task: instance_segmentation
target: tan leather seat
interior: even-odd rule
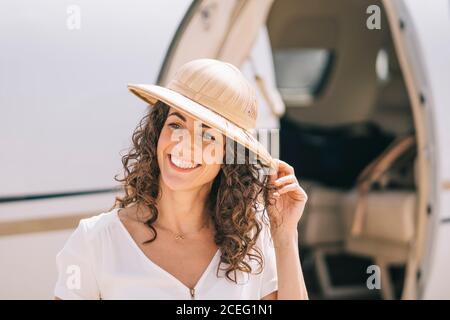
[[[317,183],[306,181],[302,181],[302,186],[308,194],[308,201],[303,214],[302,221],[299,225],[299,232],[301,239],[303,245],[314,246],[326,244],[342,243],[345,239],[345,231],[342,217],[341,216],[340,204],[344,193],[336,189],[328,188]]]
[[[390,279],[389,266],[396,265],[405,265],[407,261],[410,247],[414,234],[414,225],[416,210],[416,196],[414,191],[398,190],[388,190],[384,191],[371,191],[367,196],[367,209],[365,213],[361,235],[353,237],[350,231],[356,204],[356,191],[351,192],[343,198],[342,207],[343,218],[347,236],[345,244],[345,250],[349,253],[372,258],[380,269],[381,275],[381,290],[384,299],[393,299],[394,295],[393,286]]]
[[[363,230],[362,231],[363,238],[379,241],[392,242],[400,244],[406,244],[410,242],[414,233],[414,217],[416,198],[414,191],[399,190],[399,191],[388,190],[386,191],[371,191],[367,197],[367,209],[365,213]],[[342,210],[345,223],[345,228],[349,233],[354,214],[357,194],[356,191],[352,191],[342,198]]]
[[[301,183],[308,195],[308,201],[304,211],[303,216],[299,225],[299,241],[302,248],[306,247],[310,249],[303,262],[304,266],[311,264],[314,269],[317,276],[322,296],[328,299],[336,299],[352,297],[357,297],[361,295],[367,295],[367,288],[363,285],[360,286],[346,285],[335,286],[333,283],[326,257],[330,255],[338,255],[344,253],[344,243],[346,238],[345,225],[342,216],[342,200],[346,194],[344,191],[327,187],[315,182],[302,180]]]

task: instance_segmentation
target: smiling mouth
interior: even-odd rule
[[[200,164],[196,164],[182,159],[177,157],[175,157],[170,154],[168,156],[169,161],[172,166],[173,167],[179,170],[186,171],[190,171],[195,169],[201,166]]]

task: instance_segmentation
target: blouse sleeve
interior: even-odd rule
[[[264,267],[262,279],[262,283],[260,295],[260,299],[273,292],[278,290],[278,288],[276,260],[275,251],[269,228],[264,224],[261,232],[264,233],[262,238],[263,244],[264,263]]]
[[[83,299],[99,299],[100,295],[99,290],[93,268],[93,258],[92,249],[88,244],[86,234],[87,229],[85,221],[81,220],[78,226],[69,238],[60,252],[56,255],[56,263],[58,274],[56,285],[54,289],[54,295],[64,300]]]

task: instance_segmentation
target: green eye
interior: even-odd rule
[[[181,125],[177,123],[172,123],[168,125],[170,126],[168,127],[171,127],[173,129],[180,129],[181,127]]]

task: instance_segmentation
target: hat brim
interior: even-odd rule
[[[197,119],[202,121],[207,125],[217,130],[221,133],[252,151],[257,155],[259,160],[264,164],[272,168],[276,169],[276,163],[264,146],[247,130],[243,129],[219,114],[181,94],[172,90],[158,85],[142,84],[128,84],[128,89],[137,96],[147,102],[153,105],[159,100],[180,111],[184,112]]]

